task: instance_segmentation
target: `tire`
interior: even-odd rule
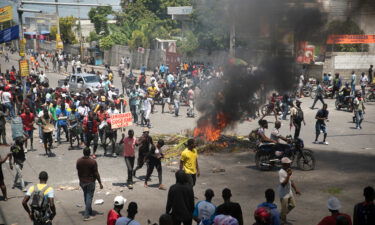
[[[258,150],[255,156],[256,167],[260,170],[263,171],[267,171],[271,169],[271,166],[267,165],[263,165],[263,163],[269,163],[269,157],[270,159],[269,155]]]
[[[303,150],[302,149],[303,157],[301,153],[298,154],[297,159],[297,164],[298,168],[304,171],[314,170],[315,168],[315,158],[313,152],[309,150]]]
[[[311,90],[312,89],[308,88],[304,90],[303,89],[303,94],[306,98],[307,97],[311,96]]]
[[[339,100],[337,99],[336,98],[335,105],[336,109],[339,110],[340,110],[341,107],[340,106]]]

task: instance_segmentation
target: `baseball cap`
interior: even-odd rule
[[[126,199],[121,196],[116,196],[114,199],[114,205],[117,206],[124,205],[126,201]]]
[[[327,202],[327,206],[329,210],[339,210],[341,208],[341,204],[339,200],[335,197],[330,197]]]
[[[283,157],[281,160],[281,162],[284,164],[288,164],[293,162],[287,157]]]

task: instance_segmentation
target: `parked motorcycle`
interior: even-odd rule
[[[330,97],[332,94],[333,90],[333,86],[322,86],[323,88],[323,97],[326,98]],[[316,88],[313,90],[312,91],[310,97],[313,99],[315,99],[316,95]]]
[[[340,92],[338,96],[336,97],[335,106],[337,110],[340,110],[342,108],[346,108],[347,111],[352,112],[354,108],[353,102],[354,98],[354,96],[343,96],[343,92]]]
[[[292,166],[296,161],[297,167],[304,171],[313,170],[315,169],[315,157],[312,151],[304,148],[304,144],[303,140],[299,138],[294,139],[289,135],[287,137],[289,141],[290,151],[289,149],[290,154],[289,157],[292,161]],[[281,167],[281,159],[283,156],[282,152],[279,152],[275,145],[276,144],[268,144],[262,145],[256,148],[256,152],[255,159],[256,167],[261,170],[269,170],[275,167]]]

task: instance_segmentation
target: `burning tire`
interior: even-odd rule
[[[258,150],[255,156],[255,160],[256,166],[259,170],[266,171],[271,169],[271,164],[270,166],[269,161],[270,157],[269,154],[264,153]]]
[[[299,168],[304,171],[314,170],[315,168],[315,158],[313,154],[314,153],[309,150],[303,150],[302,154],[299,154],[297,157],[297,164],[298,168]]]

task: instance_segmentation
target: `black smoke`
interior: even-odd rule
[[[227,8],[227,14],[217,18],[220,24],[235,25],[237,48],[246,49],[247,54],[235,55],[246,61],[251,65],[255,65],[257,69],[253,67],[227,63],[222,79],[211,79],[207,85],[202,87],[196,109],[203,114],[198,121],[198,127],[206,126],[208,122],[215,127],[219,127],[217,114],[224,114],[228,129],[247,117],[254,116],[258,110],[266,101],[266,95],[273,91],[281,94],[295,90],[301,70],[301,66],[295,64],[294,47],[299,41],[307,41],[324,42],[325,38],[322,31],[326,22],[326,16],[322,13],[318,4],[303,4],[314,1],[260,0],[206,0],[206,2],[215,1]]]

